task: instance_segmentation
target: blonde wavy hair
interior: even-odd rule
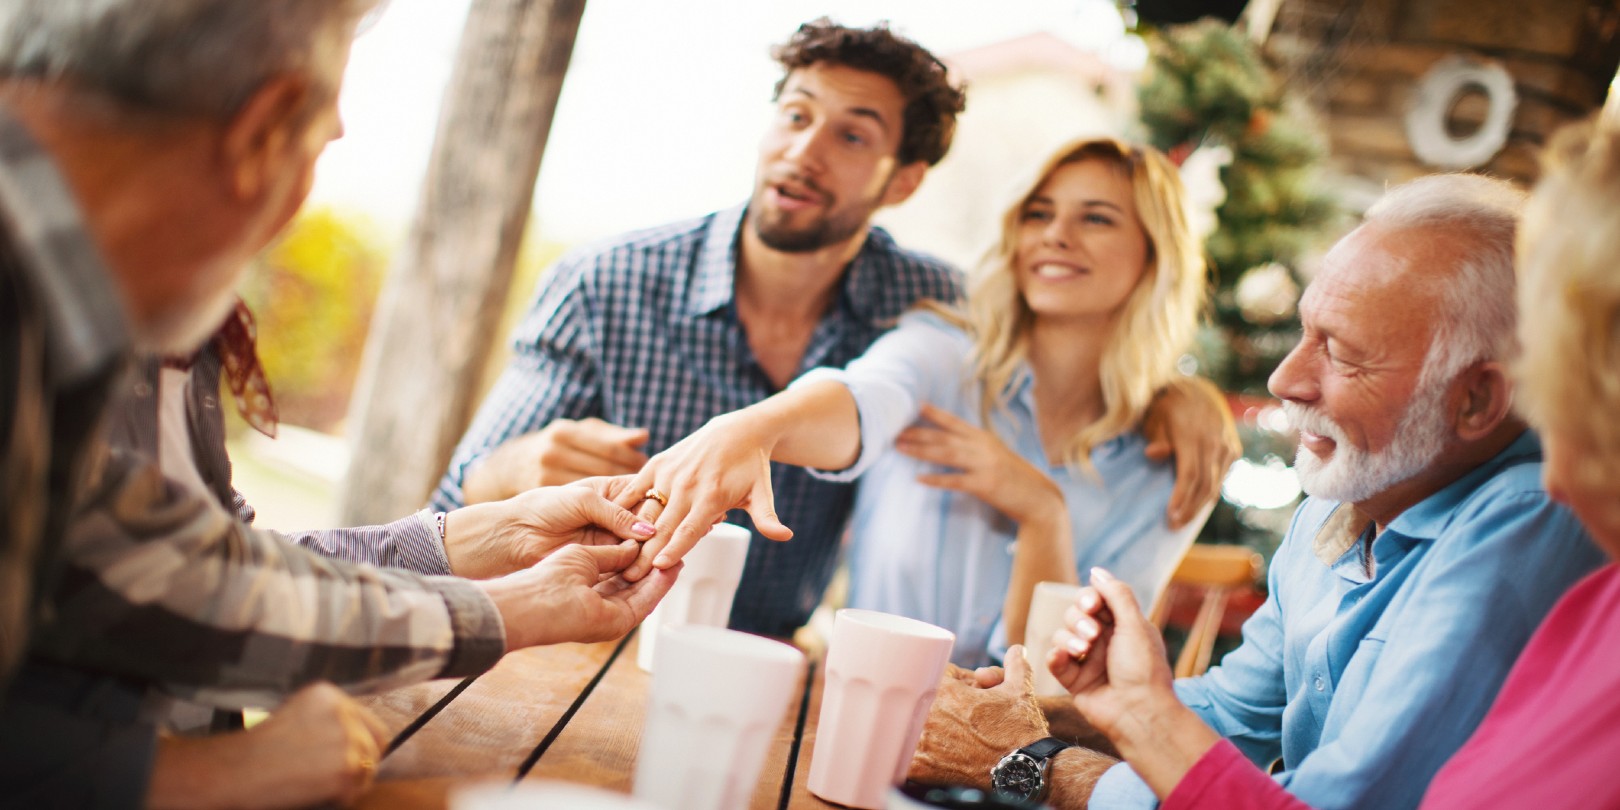
[[[1148,246],[1145,272],[1122,307],[1114,334],[1102,356],[1100,371],[1104,415],[1063,442],[1062,459],[1069,467],[1091,471],[1091,449],[1136,427],[1154,395],[1176,374],[1175,360],[1190,348],[1206,299],[1209,274],[1199,246],[1190,234],[1184,209],[1184,190],[1176,167],[1160,152],[1109,138],[1091,138],[1068,143],[1052,154],[1003,215],[999,240],[981,262],[969,293],[965,314],[954,318],[973,336],[975,377],[981,387],[981,418],[987,426],[993,409],[1005,407],[1005,389],[1027,357],[1034,316],[1017,286],[1016,261],[1021,218],[1027,204],[1060,167],[1086,161],[1103,161],[1123,173],[1132,182],[1134,206]]]
[[[1557,134],[1543,153],[1543,177],[1534,189],[1518,235],[1520,355],[1515,364],[1519,408],[1537,427],[1564,435],[1591,449],[1576,475],[1596,481],[1611,480],[1620,470],[1620,425],[1612,416],[1620,411],[1620,235],[1620,123],[1596,120],[1570,125]]]

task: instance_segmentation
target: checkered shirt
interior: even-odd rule
[[[633,233],[568,254],[542,279],[533,305],[513,336],[513,356],[461,441],[432,501],[435,508],[448,509],[462,504],[465,469],[505,441],[542,428],[555,419],[597,417],[612,423],[649,429],[648,452],[664,450],[715,416],[758,402],[775,390],[753,356],[733,300],[738,235],[745,209],[739,206],[701,218]],[[837,565],[840,539],[853,499],[852,485],[814,479],[802,468],[774,465],[772,479],[778,515],[796,534],[787,544],[754,537],[731,618],[733,628],[784,637],[803,624],[819,601]],[[842,367],[894,325],[900,315],[922,299],[957,301],[963,292],[959,273],[939,260],[899,248],[885,231],[872,227],[859,254],[846,269],[836,299],[815,330],[798,371],[821,366]],[[742,525],[752,525],[739,509],[727,518]]]

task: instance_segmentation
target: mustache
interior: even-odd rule
[[[1289,422],[1295,429],[1326,437],[1337,442],[1343,442],[1343,433],[1341,428],[1329,418],[1304,406],[1294,402],[1284,401],[1282,407]]]
[[[772,186],[783,185],[791,185],[803,189],[823,202],[830,198],[829,192],[823,188],[813,179],[795,170],[786,169],[770,173],[766,176],[766,185]]]

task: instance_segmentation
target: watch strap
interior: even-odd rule
[[[1063,750],[1077,746],[1077,744],[1053,737],[1047,737],[1020,748],[1020,752],[1042,761],[1047,760]]]

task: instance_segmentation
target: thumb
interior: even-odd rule
[[[1134,625],[1146,621],[1134,594],[1130,586],[1101,567],[1093,567],[1091,571],[1091,585],[1102,598],[1106,607],[1112,615],[1112,621],[1116,626],[1127,623]]]
[[[1022,692],[1033,692],[1033,672],[1027,657],[1026,648],[1022,645],[1014,645],[1008,648],[1004,663],[1005,673],[1004,684],[1011,684]]]
[[[582,505],[585,517],[593,523],[607,529],[620,538],[642,542],[652,538],[656,529],[653,525],[622,506],[592,491],[584,500]]]
[[[613,545],[583,546],[571,546],[570,548],[577,549],[576,554],[583,553],[596,567],[597,573],[617,573],[628,567],[637,557],[641,549],[637,543],[628,541]]]
[[[770,480],[767,460],[767,469],[764,475],[758,479],[750,495],[747,510],[757,530],[763,535],[771,540],[784,541],[792,539],[793,531],[781,522],[774,508],[774,496]]]
[[[644,427],[634,427],[614,426],[617,430],[615,440],[631,448],[643,446],[648,440],[650,435],[649,429]]]

